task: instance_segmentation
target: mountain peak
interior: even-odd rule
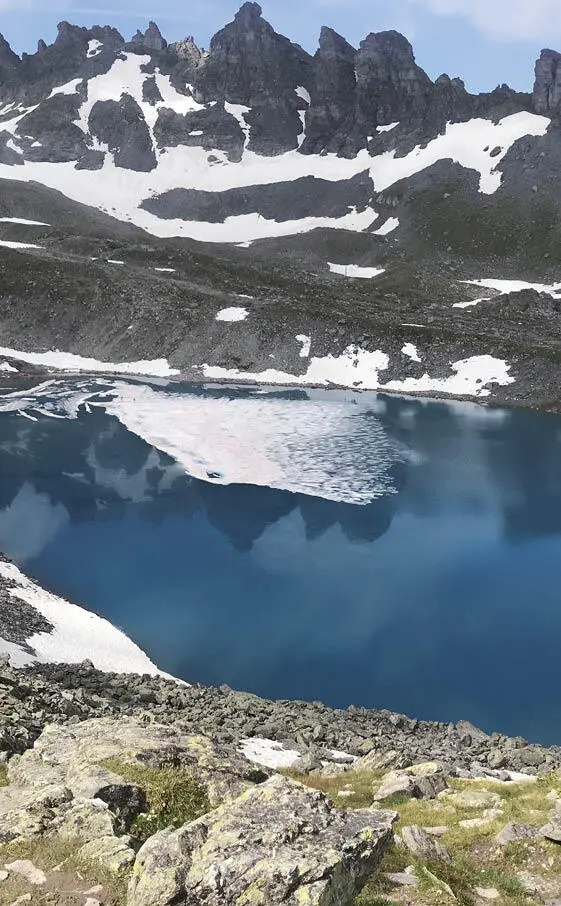
[[[258,2],[245,2],[235,16],[235,20],[244,24],[251,24],[261,18],[262,14],[262,8]]]
[[[158,26],[154,21],[150,21],[148,29],[144,32],[138,30],[132,38],[130,43],[137,47],[141,47],[146,50],[160,52],[166,49],[168,42],[164,39]]]
[[[1,33],[0,35],[0,68],[7,69],[14,69],[20,63],[20,59],[16,53],[12,49],[10,45]]]

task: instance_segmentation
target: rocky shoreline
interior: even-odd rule
[[[488,735],[464,720],[456,724],[422,721],[383,710],[372,710],[351,706],[345,710],[331,709],[319,702],[270,701],[226,687],[184,686],[158,676],[103,673],[87,662],[79,665],[39,664],[18,670],[6,665],[0,669],[0,749],[9,754],[21,752],[33,744],[48,723],[74,723],[96,717],[146,717],[188,733],[201,733],[226,744],[238,745],[244,739],[256,737],[274,741],[319,761],[336,759],[329,753],[342,751],[358,758],[375,751],[385,756],[398,753],[395,762],[412,763],[436,759],[446,764],[448,770],[462,777],[499,777],[506,771],[544,775],[561,766],[561,747],[545,748],[498,734]]]

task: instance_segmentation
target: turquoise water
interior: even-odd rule
[[[334,706],[360,705],[387,708],[434,720],[468,719],[483,727],[547,743],[561,743],[561,716],[557,684],[561,639],[561,418],[526,412],[490,411],[477,406],[386,397],[200,389],[90,380],[60,381],[14,402],[14,386],[0,392],[0,549],[47,587],[103,615],[125,630],[164,669],[193,682],[225,683],[270,697],[320,699]],[[231,476],[244,482],[223,485]]]

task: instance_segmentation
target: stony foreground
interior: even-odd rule
[[[169,724],[187,734],[203,734],[224,743],[236,743],[246,737],[263,737],[329,759],[331,750],[342,751],[360,757],[373,749],[382,752],[397,750],[404,764],[436,759],[446,764],[450,770],[481,776],[490,770],[503,770],[548,773],[552,767],[561,767],[561,747],[544,748],[497,734],[489,736],[465,721],[454,724],[421,721],[390,712],[351,707],[343,711],[332,709],[318,702],[270,701],[225,687],[184,686],[160,677],[102,673],[87,662],[81,665],[37,665],[21,671],[0,666],[0,749],[10,752],[21,752],[33,744],[48,722],[64,723],[96,717],[148,714],[160,723]]]
[[[490,737],[464,725],[456,727],[418,723],[383,712],[331,712],[318,704],[266,702],[230,691],[182,687],[159,679],[102,676],[86,664],[78,668],[54,667],[15,672],[5,665],[0,672],[0,705],[4,734],[0,749],[0,851],[0,904],[70,906],[281,906],[347,906],[400,906],[480,906],[492,900],[500,906],[558,906],[561,902],[561,783],[557,750],[545,751],[521,741]],[[266,732],[295,747],[291,769],[276,769],[259,764],[258,745],[251,754],[243,740]],[[431,744],[447,757],[426,757]],[[333,750],[347,740],[348,750]]]

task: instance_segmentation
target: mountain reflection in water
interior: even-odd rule
[[[483,728],[561,744],[561,725],[555,683],[561,641],[561,611],[558,592],[561,555],[561,419],[529,412],[486,410],[475,405],[346,394],[337,410],[329,394],[270,391],[145,387],[125,382],[89,382],[88,393],[70,409],[68,399],[85,385],[68,381],[44,390],[25,418],[0,395],[0,549],[46,586],[103,614],[126,631],[164,669],[190,680],[229,684],[268,696],[321,699],[339,707],[354,704],[383,707],[437,720],[467,718]],[[207,440],[219,399],[221,459],[210,479],[228,480],[222,471],[243,449],[265,476],[278,476],[279,488],[251,483],[250,467],[245,484],[222,484],[193,478],[185,472],[187,455],[202,468],[212,454],[214,434],[201,453],[190,436],[162,437],[162,423],[149,434],[141,405],[172,405],[178,421],[185,396],[185,423],[198,419],[197,438]],[[261,421],[248,447],[243,420],[255,411]],[[321,423],[324,409],[327,430],[308,430],[310,412]],[[49,406],[50,393],[65,405],[56,418]],[[266,427],[268,404],[282,428]],[[297,491],[300,486],[330,495],[338,500]],[[366,492],[377,495],[370,502],[354,503]],[[345,482],[336,474],[338,461],[344,462]],[[290,406],[299,407],[294,432]],[[347,479],[353,503],[344,500]],[[222,448],[230,436],[233,450]]]

